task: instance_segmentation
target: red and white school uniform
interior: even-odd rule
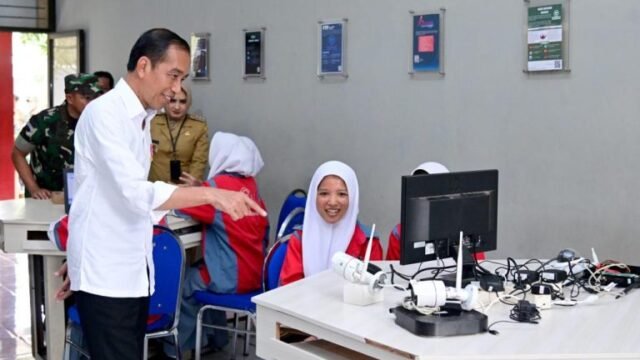
[[[285,285],[301,279],[305,277],[302,252],[303,236],[302,231],[296,231],[289,239],[287,247],[287,251],[280,276],[280,284]],[[347,254],[362,260],[364,260],[366,252],[370,230],[366,229],[359,222],[356,226],[354,233],[347,247],[344,251]],[[370,256],[370,260],[382,260],[383,256],[383,250],[380,242],[378,238],[374,237]]]

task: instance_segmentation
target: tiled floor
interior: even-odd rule
[[[15,359],[31,359],[30,312],[28,268],[26,255],[6,254],[0,251],[0,359],[4,360]]]
[[[28,266],[27,255],[21,254],[6,254],[0,250],[0,360],[33,359],[31,353],[31,329]],[[255,355],[255,338],[252,338],[249,357],[242,357],[242,342],[238,341],[237,359],[247,359],[251,360],[258,359]],[[202,357],[206,360],[223,359],[230,359],[230,345],[225,350]]]

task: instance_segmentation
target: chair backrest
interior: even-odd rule
[[[294,232],[296,230],[302,229],[302,225],[304,220],[305,207],[297,207],[291,211],[281,224],[276,235],[276,239],[279,239]]]
[[[283,224],[285,220],[290,214],[293,211],[297,208],[305,208],[307,195],[305,191],[301,189],[295,189],[286,197],[279,214],[278,221],[276,229],[277,233],[280,233]],[[282,231],[285,235],[291,232]],[[276,237],[277,240],[280,237]],[[300,225],[302,222],[300,220]]]
[[[265,259],[263,270],[263,291],[268,291],[278,287],[280,278],[280,275],[288,247],[288,241],[291,235],[290,233],[284,237],[278,239],[269,250]]]
[[[185,252],[181,241],[175,233],[168,228],[156,225],[154,226],[153,247],[153,257],[155,272],[155,290],[150,299],[149,312],[150,315],[170,316],[173,317],[172,325],[169,329],[176,327],[179,319],[179,314],[182,290],[182,282],[185,265]]]

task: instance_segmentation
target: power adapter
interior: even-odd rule
[[[535,304],[538,309],[548,309],[551,307],[552,295],[552,290],[551,285],[547,284],[540,283],[532,285],[531,290]]]
[[[521,287],[528,284],[532,284],[539,280],[539,276],[538,272],[531,270],[517,270],[519,271],[515,272],[514,279],[514,284]]]
[[[486,291],[491,292],[500,292],[504,291],[504,283],[505,279],[502,276],[489,274],[484,274],[486,275],[481,275],[479,280],[481,288]]]
[[[542,271],[541,270],[540,277],[541,281],[551,283],[558,283],[563,281],[567,279],[568,275],[566,271],[557,269],[547,269]]]
[[[607,285],[611,283],[615,283],[617,287],[618,286],[623,288],[629,286],[633,284],[640,279],[638,275],[631,273],[617,273],[603,272],[600,278],[601,285]]]

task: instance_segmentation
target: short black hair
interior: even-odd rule
[[[109,89],[113,89],[114,85],[114,79],[111,73],[106,71],[98,71],[94,72],[94,75],[99,78],[107,78],[109,81]]]
[[[190,46],[185,40],[171,30],[163,28],[154,28],[143,33],[132,47],[127,65],[127,70],[130,72],[134,70],[138,61],[143,55],[150,59],[152,66],[154,66],[163,60],[166,54],[167,49],[172,45],[176,46],[190,52]]]

